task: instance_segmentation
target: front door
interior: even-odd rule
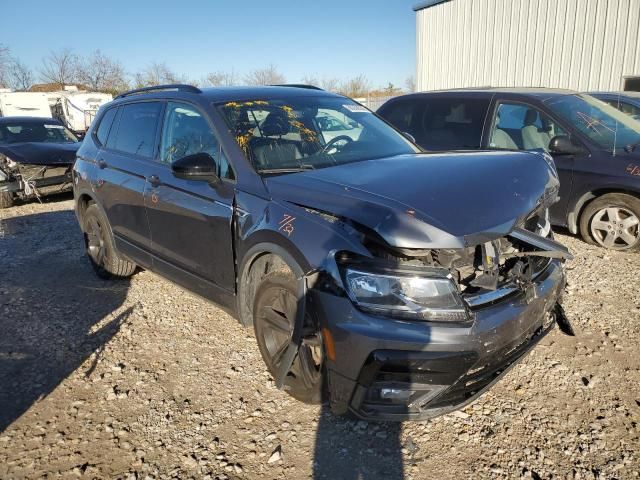
[[[216,300],[224,292],[234,291],[235,277],[232,237],[232,226],[234,190],[233,173],[205,114],[190,104],[169,101],[165,110],[159,152],[154,169],[149,171],[145,192],[145,201],[151,233],[151,248],[155,270],[203,296]],[[215,183],[180,179],[174,176],[170,165],[183,156],[206,151],[216,162],[221,181]]]
[[[555,155],[550,152],[549,145],[552,138],[556,136],[569,136],[567,132],[556,122],[543,112],[528,104],[498,100],[495,105],[493,118],[487,139],[488,147],[494,149],[541,151],[548,153],[553,157],[558,173],[560,181],[559,201],[550,208],[551,222],[555,225],[566,225],[566,219],[567,209],[572,189],[575,155]]]

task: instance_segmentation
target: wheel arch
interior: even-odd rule
[[[579,224],[581,216],[588,204],[595,199],[607,194],[613,194],[613,193],[629,195],[640,199],[640,192],[624,187],[607,187],[605,188],[593,189],[581,195],[575,203],[568,215],[567,220],[569,231],[573,234],[579,233]]]
[[[286,247],[269,240],[259,242],[250,247],[244,255],[238,271],[237,284],[237,311],[241,324],[248,327],[252,325],[253,321],[252,303],[250,299],[254,297],[257,288],[263,278],[269,273],[286,268],[292,272],[298,282],[303,282],[305,274],[312,268],[297,247],[283,238],[279,238],[278,242],[290,243]]]

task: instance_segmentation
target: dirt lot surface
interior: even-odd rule
[[[568,267],[569,283],[564,304],[578,334],[572,338],[554,330],[533,352],[490,391],[466,409],[428,422],[396,424],[369,423],[334,417],[322,407],[302,405],[275,388],[261,360],[252,332],[212,305],[149,272],[142,272],[125,282],[99,281],[84,257],[71,199],[64,197],[41,204],[31,203],[0,212],[0,477],[165,478],[304,478],[349,479],[498,478],[623,479],[640,477],[640,255],[606,252],[565,234],[558,236],[577,257]]]

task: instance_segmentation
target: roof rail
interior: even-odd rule
[[[275,84],[269,86],[280,87],[303,88],[304,89],[318,90],[322,91],[323,89],[319,87],[313,85],[305,84]]]
[[[115,99],[123,98],[132,95],[142,94],[150,92],[158,91],[162,91],[173,90],[186,92],[193,93],[203,93],[200,89],[194,86],[185,84],[169,84],[165,85],[161,85],[145,87],[128,91],[121,94],[115,97]]]

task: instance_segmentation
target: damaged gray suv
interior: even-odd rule
[[[362,418],[392,420],[425,419],[460,407],[480,395],[563,318],[559,300],[566,281],[562,264],[571,255],[552,238],[547,211],[558,195],[558,177],[550,157],[536,153],[492,152],[426,154],[369,110],[347,98],[304,86],[208,89],[173,84],[128,92],[103,107],[86,135],[73,170],[76,213],[83,232],[87,254],[97,273],[104,277],[127,277],[140,267],[148,269],[220,305],[245,325],[253,327],[262,356],[277,385],[304,402],[328,401],[336,414],[351,412]],[[344,124],[345,134],[323,130],[325,125]]]

